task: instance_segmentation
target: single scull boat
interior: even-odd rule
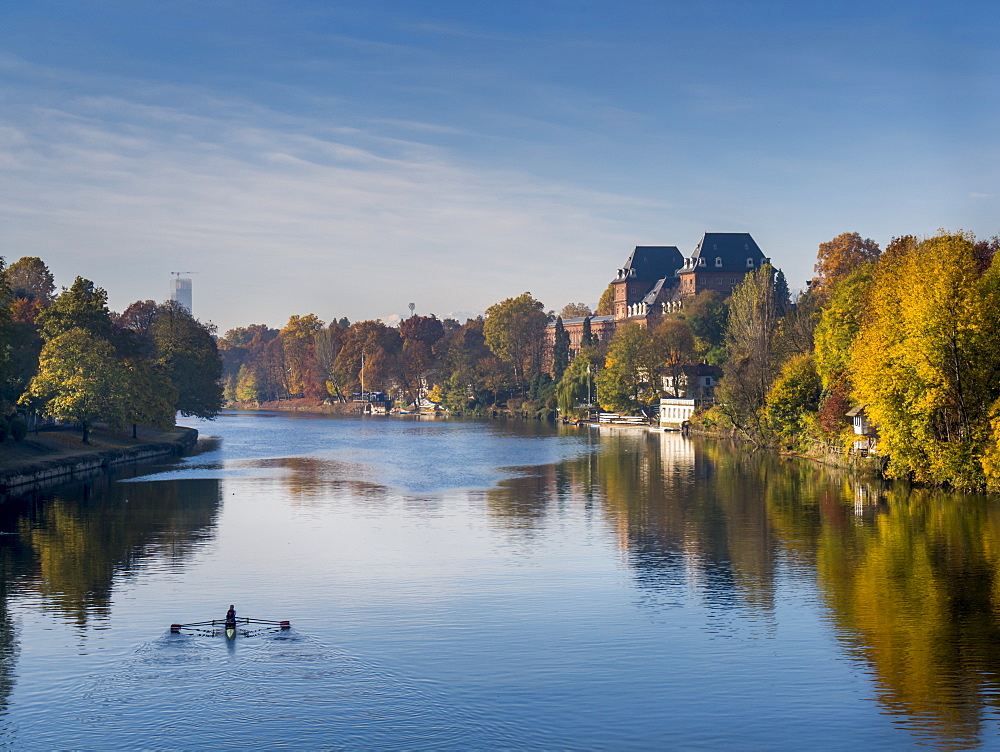
[[[179,634],[217,636],[224,633],[227,639],[233,639],[237,636],[248,637],[263,633],[280,631],[290,629],[291,623],[287,620],[277,621],[239,617],[234,620],[219,619],[185,624],[170,624],[170,633]]]

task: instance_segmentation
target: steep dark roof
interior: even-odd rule
[[[763,264],[767,258],[749,233],[705,233],[691,256],[695,268],[708,271],[748,271],[747,258],[753,258],[753,268],[757,268]],[[716,258],[722,258],[722,266],[716,266]],[[699,265],[699,258],[705,258],[704,265]]]
[[[651,284],[665,277],[673,278],[677,269],[684,264],[683,256],[677,246],[636,246],[625,265],[620,271],[615,281],[629,278],[648,282]]]
[[[660,278],[643,299],[642,302],[648,305],[652,305],[656,303],[656,301],[668,279],[666,278]],[[669,279],[673,284],[673,276]]]

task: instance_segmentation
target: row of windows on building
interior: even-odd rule
[[[749,256],[746,260],[746,266],[752,269],[755,265],[755,259]],[[685,261],[685,268],[692,268],[694,259],[688,257]],[[715,267],[723,267],[723,259],[720,257],[715,257]],[[706,266],[706,260],[703,256],[697,259],[697,266]],[[770,259],[761,259],[761,265],[769,263]]]

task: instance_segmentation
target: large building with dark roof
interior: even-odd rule
[[[618,321],[634,317],[643,318],[655,307],[660,305],[674,291],[679,281],[677,272],[683,264],[684,258],[677,246],[636,246],[624,267],[620,268],[612,284],[614,289],[613,306],[613,317]]]
[[[746,274],[770,262],[749,233],[705,233],[691,256],[684,260],[684,266],[677,271],[679,282],[677,292],[680,297],[689,297],[707,290],[717,291],[727,297]]]
[[[682,309],[684,299],[707,290],[713,290],[727,297],[748,272],[770,263],[749,233],[705,233],[690,256],[685,258],[676,246],[636,246],[611,283],[614,292],[612,314],[591,317],[591,331],[602,341],[609,340],[623,323],[632,322],[644,327],[653,328],[664,314]],[[584,317],[563,321],[570,338],[571,357],[578,352],[583,333]],[[554,323],[548,327],[547,340],[550,347],[554,344]]]

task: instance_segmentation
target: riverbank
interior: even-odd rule
[[[313,414],[357,414],[361,412],[361,403],[347,402],[324,402],[303,398],[294,398],[292,399],[271,401],[260,403],[230,402],[225,405],[225,409],[232,410],[295,412]]]
[[[143,427],[138,430],[136,440],[130,434],[98,429],[90,432],[89,445],[82,444],[79,431],[59,430],[31,434],[21,442],[7,441],[0,445],[0,493],[18,493],[51,483],[56,483],[95,473],[117,465],[180,455],[194,447],[198,437],[198,430],[179,426],[167,431]]]

